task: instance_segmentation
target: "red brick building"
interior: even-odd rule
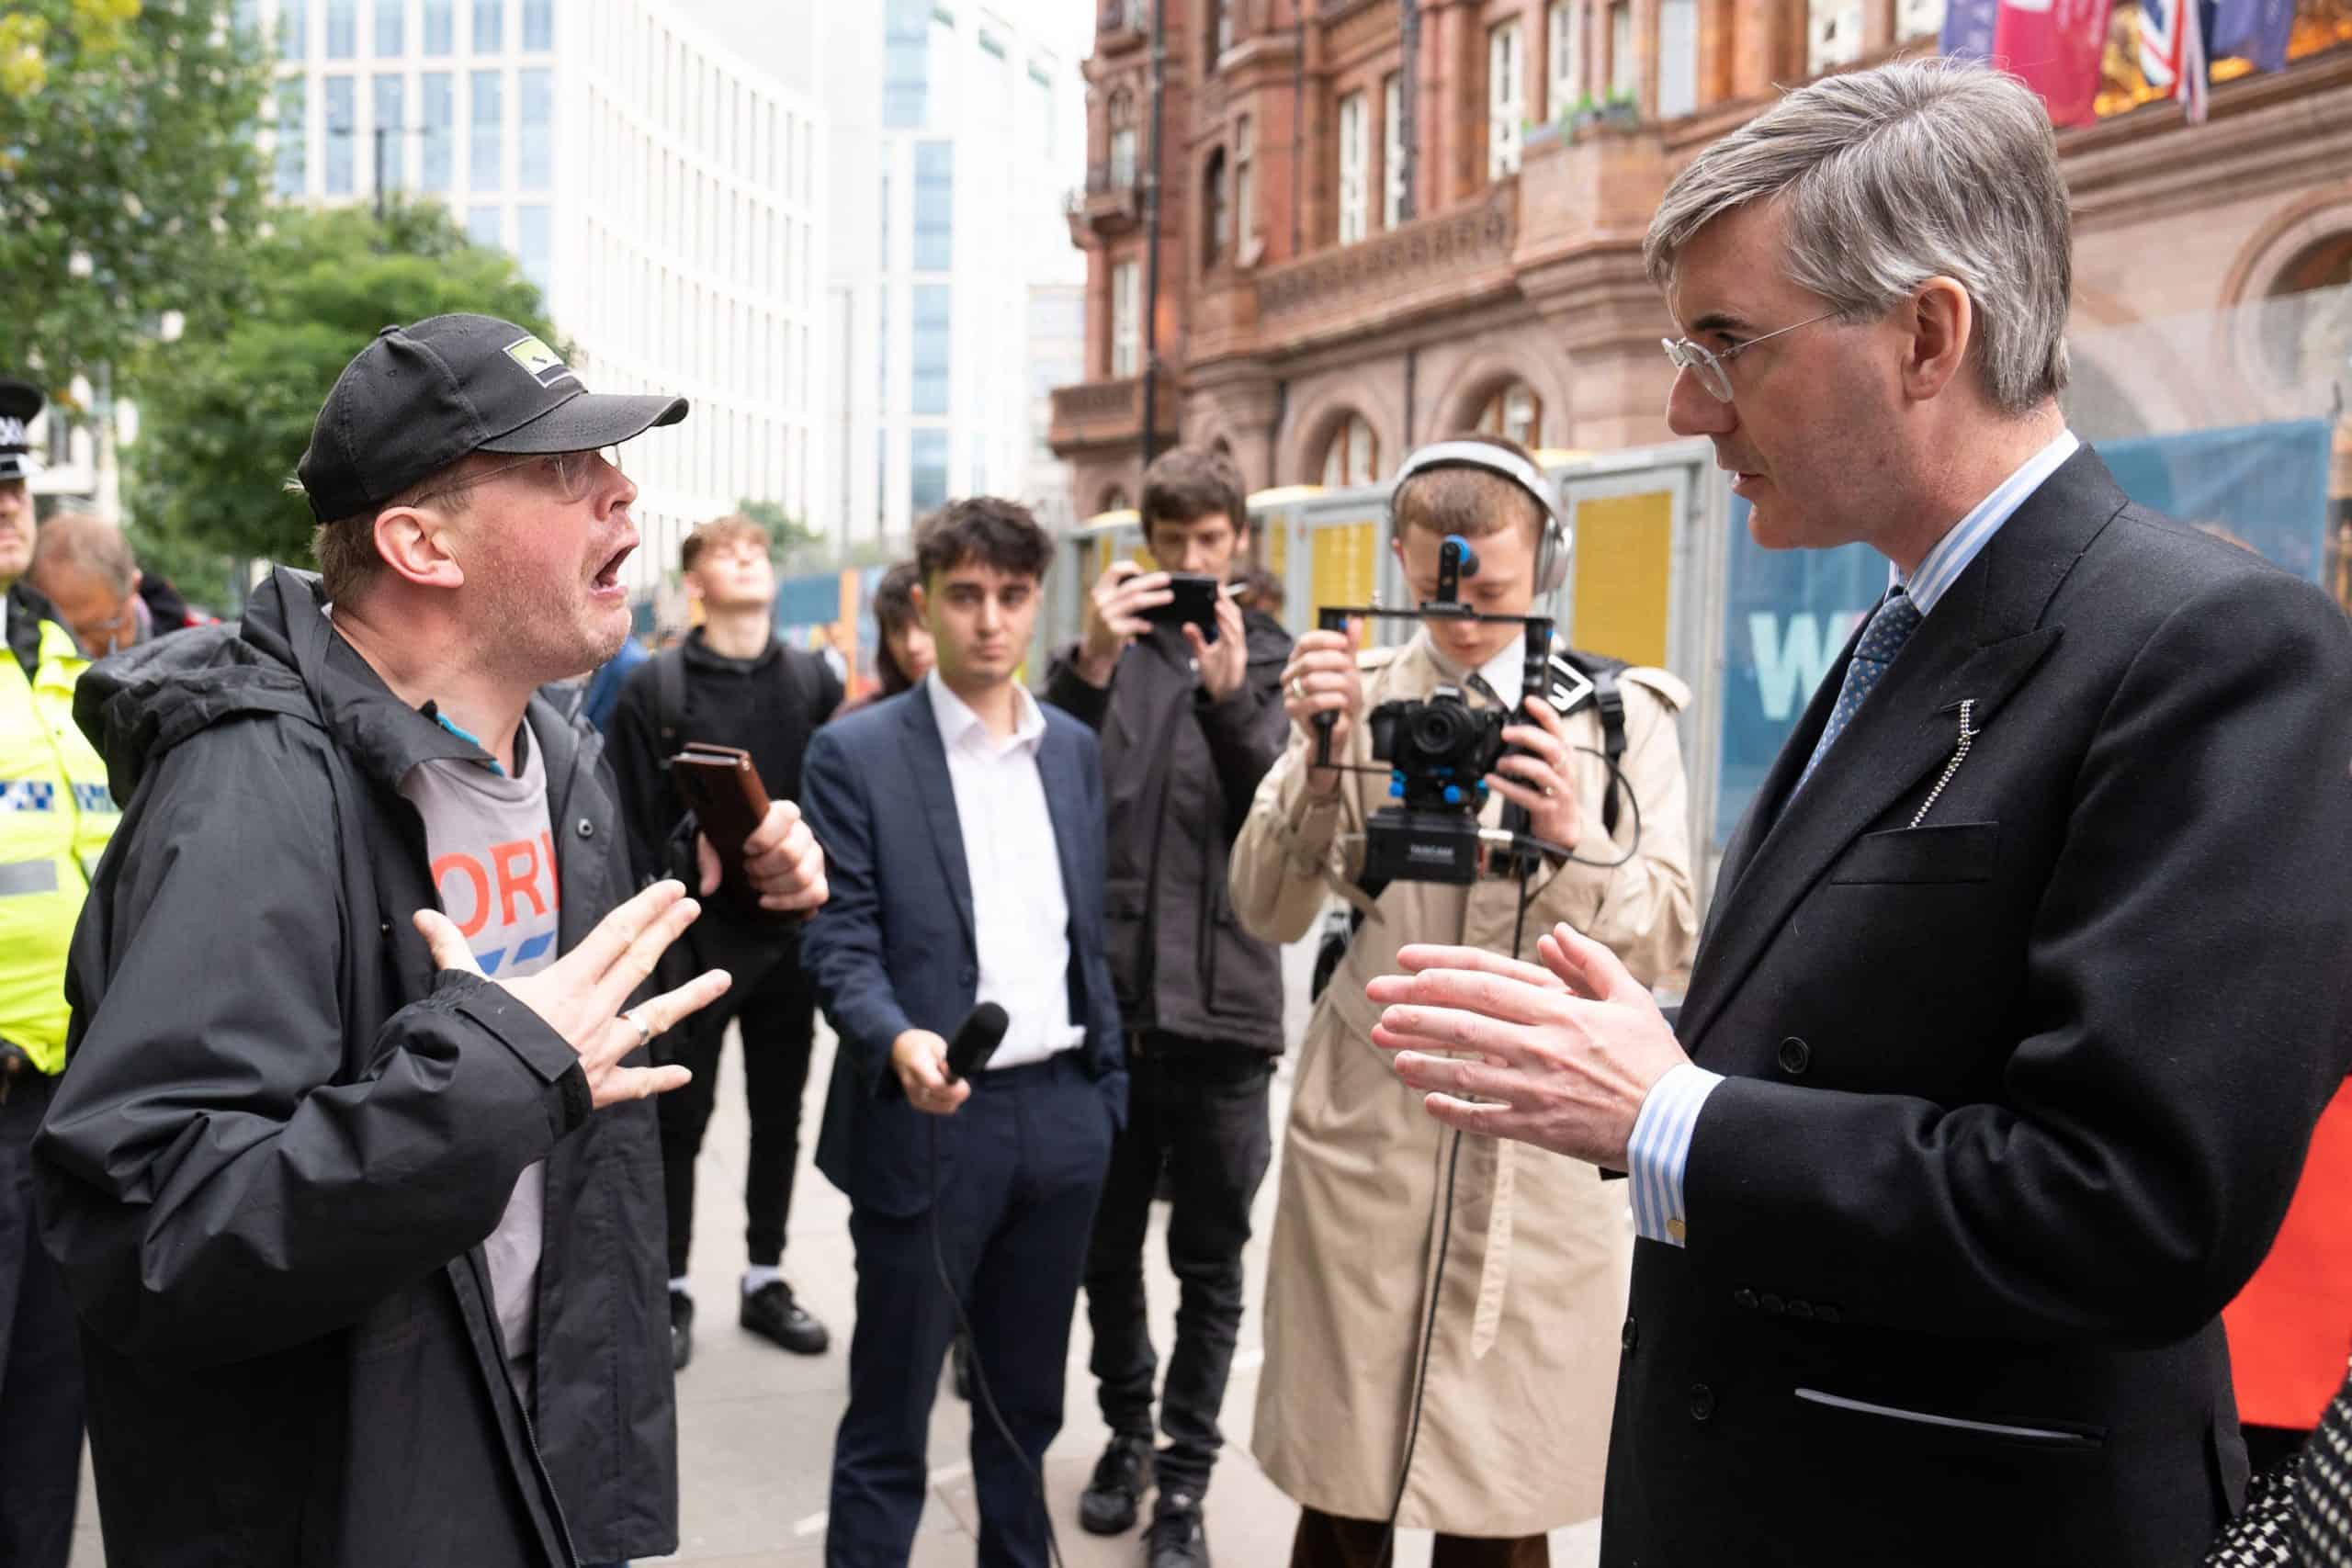
[[[1778,83],[1934,48],[1941,0],[1165,0],[1156,410],[1159,440],[1225,446],[1252,485],[1355,482],[1385,474],[1413,444],[1478,425],[1548,447],[1601,450],[1664,439],[1666,312],[1640,269],[1639,241],[1665,183],[1700,147],[1759,111]],[[2075,421],[2093,438],[2329,413],[2329,387],[2352,389],[2352,0],[2300,0],[2290,69],[2275,74],[2221,62],[2208,124],[2188,126],[2177,103],[2152,102],[2133,63],[2137,6],[2119,0],[2098,123],[2060,133],[2077,211]],[[1071,238],[1090,254],[1088,381],[1055,393],[1052,446],[1073,464],[1079,516],[1126,503],[1139,479],[1153,0],[1100,0],[1095,53],[1088,63],[1091,175],[1069,205]],[[1410,188],[1405,179],[1403,12],[1417,4]],[[2338,423],[2335,494],[2352,495],[2352,443]]]

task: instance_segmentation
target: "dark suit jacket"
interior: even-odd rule
[[[805,758],[800,805],[826,854],[830,898],[803,934],[801,957],[840,1039],[816,1156],[818,1168],[856,1204],[899,1218],[922,1213],[933,1201],[924,1124],[935,1119],[910,1106],[888,1061],[892,1041],[911,1027],[950,1037],[975,1004],[978,973],[972,889],[946,758],[929,697],[921,685],[844,716],[819,730]],[[1126,1080],[1121,1029],[1103,944],[1104,831],[1098,749],[1092,731],[1058,709],[1042,705],[1048,727],[1036,758],[1056,831],[1069,921],[1070,1018],[1087,1028],[1084,1060],[1117,1124],[1125,1124]],[[937,1119],[942,1181],[953,1180],[962,1128],[959,1117]]]
[[[1688,1248],[1638,1243],[1609,1468],[1603,1559],[1607,1564],[2192,1564],[2243,1491],[2245,1469],[2218,1312],[2257,1266],[2286,1210],[2316,1116],[2346,1070],[2347,946],[2352,946],[2352,629],[2324,594],[2253,557],[2130,504],[2088,450],[2035,491],[1951,586],[1804,790],[1782,804],[1823,728],[1846,665],[1827,676],[1729,847],[1678,1031],[1697,1063],[1726,1076],[1698,1119],[1687,1173]],[[1909,825],[1952,757],[1963,698],[1982,733],[1920,827]]]

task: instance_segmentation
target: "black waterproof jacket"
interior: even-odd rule
[[[1238,1044],[1278,1055],[1284,1047],[1282,976],[1278,949],[1244,931],[1233,914],[1227,886],[1227,862],[1259,784],[1286,746],[1289,731],[1279,683],[1292,641],[1273,617],[1253,610],[1244,615],[1249,660],[1242,685],[1222,702],[1210,702],[1201,689],[1180,628],[1162,627],[1136,639],[1121,657],[1108,689],[1094,688],[1075,671],[1073,646],[1053,660],[1044,697],[1094,728],[1101,738],[1108,851],[1105,915],[1110,966],[1124,1021],[1132,1037],[1152,1031],[1195,1042]]]
[[[327,624],[313,578],[281,569],[254,598],[243,623],[191,630],[126,652],[84,678],[75,705],[127,808],[76,933],[67,983],[75,1012],[69,1063],[34,1151],[43,1234],[84,1323],[90,1428],[107,1558],[113,1568],[569,1564],[664,1554],[676,1545],[674,1401],[666,1329],[660,1158],[651,1101],[591,1111],[585,1080],[565,1042],[499,987],[434,965],[410,915],[435,901],[422,821],[395,785],[422,759],[479,753],[393,695]],[[628,890],[626,849],[593,729],[569,725],[542,699],[528,716],[546,765],[566,952]],[[534,1404],[525,1411],[505,1371],[481,1246],[527,1165],[548,1161]]]

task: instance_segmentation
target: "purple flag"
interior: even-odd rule
[[[1947,56],[1988,59],[1992,56],[1998,0],[1948,0],[1939,41],[1939,52]],[[2245,0],[2250,4],[2262,4],[2265,0]],[[2290,7],[2293,0],[2285,0]]]
[[[2229,55],[2248,59],[2260,71],[2274,72],[2285,70],[2294,14],[2294,0],[2219,0],[2214,16],[2210,54],[2215,57]]]

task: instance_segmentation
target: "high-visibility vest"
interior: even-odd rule
[[[73,720],[74,684],[88,665],[62,627],[45,619],[40,626],[39,661],[29,681],[15,658],[0,648],[0,1038],[26,1052],[36,1069],[54,1075],[63,1067],[69,1012],[63,986],[68,949],[96,866],[120,817],[107,789],[106,764]]]

